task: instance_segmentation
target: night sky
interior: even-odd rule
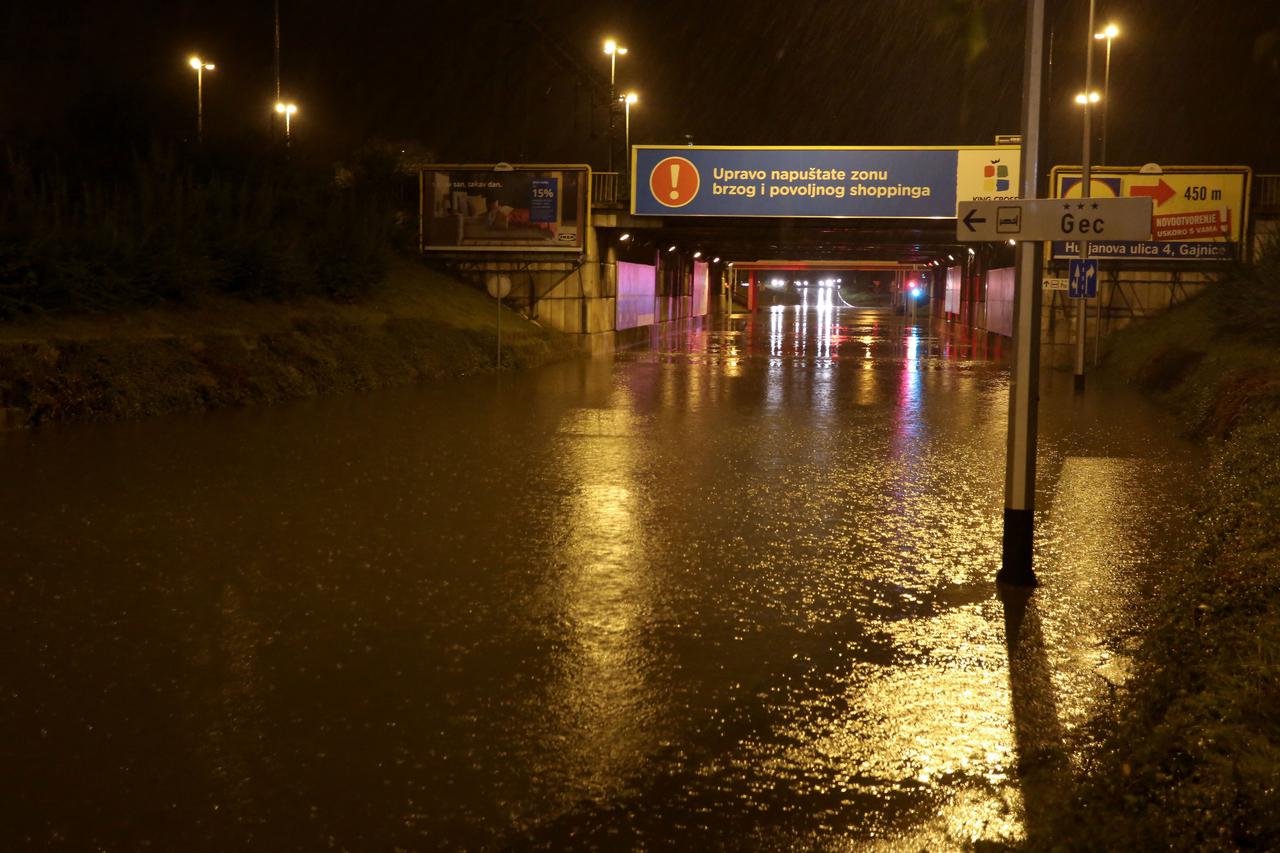
[[[642,100],[633,112],[633,142],[720,144],[941,145],[990,143],[994,134],[1018,132],[1025,4],[1016,0],[880,0],[876,2],[697,2],[690,0],[415,2],[338,3],[327,0],[281,0],[283,94],[301,105],[295,128],[299,145],[339,158],[369,140],[419,144],[444,161],[604,162],[608,63],[600,42],[612,34],[631,50],[618,64],[619,90],[636,88]],[[119,126],[167,140],[191,135],[196,85],[185,58],[196,51],[219,66],[206,80],[206,129],[211,139],[266,133],[272,100],[272,0],[170,0],[166,2],[38,2],[16,0],[0,22],[0,133],[13,141],[91,137]],[[1113,163],[1244,164],[1263,172],[1280,172],[1280,8],[1275,1],[1119,0],[1098,5],[1098,27],[1112,19],[1123,29],[1114,46],[1108,145]],[[1051,0],[1053,63],[1047,122],[1050,162],[1079,162],[1079,112],[1070,98],[1083,87],[1086,0]],[[1101,89],[1101,49],[1095,76]]]

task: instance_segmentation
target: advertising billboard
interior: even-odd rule
[[[1089,257],[1105,259],[1176,261],[1225,261],[1237,256],[1247,221],[1251,170],[1247,167],[1216,167],[1172,166],[1143,172],[1139,167],[1095,167],[1091,169],[1090,196],[1096,198],[1151,198],[1153,208],[1151,232],[1153,239],[1148,241],[1089,240]],[[1066,199],[1081,198],[1082,182],[1080,167],[1057,166],[1050,172],[1054,197]],[[1072,241],[1054,241],[1051,255],[1058,259],[1079,257],[1080,243]]]
[[[1016,281],[1013,267],[992,269],[987,273],[986,306],[986,330],[1008,337],[1013,338],[1013,307]]]
[[[862,218],[955,218],[957,201],[1017,198],[1020,148],[1007,146],[882,148],[632,146],[632,212],[639,215],[692,216]]]
[[[616,329],[620,330],[651,325],[655,322],[656,308],[656,267],[653,265],[618,261],[617,267]]]
[[[692,284],[693,286],[691,316],[702,316],[707,314],[709,309],[709,285],[710,277],[709,272],[710,268],[708,263],[696,261],[693,266]]]
[[[957,266],[951,266],[947,268],[944,298],[944,312],[959,315],[961,306],[961,293],[962,287],[961,268]]]
[[[585,249],[589,214],[588,194],[590,183],[588,166],[510,166],[504,165],[436,166],[421,170],[421,214],[423,218],[423,249],[429,251],[580,252]]]

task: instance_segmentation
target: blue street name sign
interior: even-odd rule
[[[1094,258],[1164,261],[1221,261],[1233,259],[1235,244],[1186,241],[1136,241],[1090,240],[1088,246],[1089,255]],[[1074,241],[1053,241],[1052,246],[1052,257],[1058,259],[1079,258],[1080,244]]]
[[[1071,260],[1069,265],[1068,292],[1069,298],[1095,298],[1097,294],[1098,260],[1084,260],[1076,258]]]
[[[1002,147],[890,148],[766,148],[663,146],[634,146],[632,152],[632,212],[639,215],[684,216],[870,218],[955,218],[957,200],[1016,198],[1019,149]]]

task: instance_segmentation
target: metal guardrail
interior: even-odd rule
[[[1255,213],[1261,212],[1270,213],[1280,212],[1280,174],[1268,175],[1255,175],[1253,181],[1253,195],[1252,206]]]
[[[625,173],[613,172],[592,172],[591,187],[591,202],[593,207],[604,206],[622,206],[628,199],[628,189]]]

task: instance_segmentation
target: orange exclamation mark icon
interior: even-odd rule
[[[673,163],[669,168],[672,188],[669,195],[671,200],[675,201],[679,199],[678,181],[680,168],[679,163]]]

